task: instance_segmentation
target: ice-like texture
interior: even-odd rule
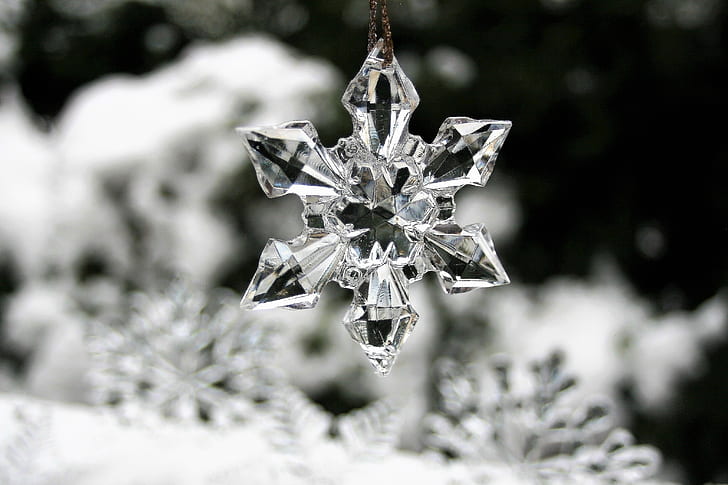
[[[398,351],[412,331],[419,317],[409,302],[404,283],[399,274],[393,271],[387,264],[372,271],[370,278],[362,283],[355,293],[354,301],[344,318],[344,325],[353,339],[360,345],[377,372],[382,375],[388,375],[395,361]]]
[[[489,287],[507,284],[509,280],[495,253],[495,249],[492,240],[482,224],[473,225],[462,228],[453,223],[437,225],[425,235],[425,240],[429,243],[427,247],[431,254],[430,259],[432,265],[436,270],[443,289],[448,293],[459,293],[482,287]]]
[[[484,186],[492,173],[497,155],[511,127],[511,123],[507,121],[475,120],[467,118],[449,118],[443,123],[433,144],[434,149],[423,172],[425,186],[434,189],[456,189],[468,184]]]
[[[444,122],[433,144],[427,144],[408,132],[409,119],[419,103],[419,96],[395,58],[389,66],[381,57],[382,40],[374,47],[341,99],[352,119],[354,133],[330,150],[323,147],[311,123],[296,121],[265,128],[239,128],[262,189],[270,198],[295,193],[303,199],[305,228],[299,240],[321,239],[320,232],[336,240],[346,258],[334,257],[333,249],[320,256],[326,269],[309,282],[305,261],[291,249],[300,243],[271,240],[261,256],[257,271],[243,299],[242,306],[254,310],[274,307],[311,308],[317,303],[322,286],[331,279],[354,291],[354,302],[343,320],[353,339],[359,343],[378,374],[387,375],[419,316],[409,302],[408,286],[429,271],[436,271],[446,293],[459,293],[478,288],[508,284],[508,278],[496,254],[492,241],[483,225],[461,228],[454,223],[454,193],[466,185],[484,186],[492,172],[496,158],[511,126],[510,122],[451,117]],[[318,259],[307,266],[319,268]]]
[[[295,309],[312,308],[317,302],[322,288],[330,279],[345,254],[336,235],[311,233],[303,236],[300,240],[289,243],[271,239],[263,251],[260,264],[255,279],[244,296],[242,306],[246,308],[254,308],[279,307],[284,302],[286,307]]]
[[[396,59],[390,67],[385,66],[380,56],[381,44],[368,57],[355,79],[350,83],[343,96],[342,101],[345,107],[350,114],[354,123],[354,133],[370,153],[389,160],[401,150],[400,144],[408,135],[407,129],[412,112],[416,109],[419,103],[419,97],[412,83],[400,68]]]

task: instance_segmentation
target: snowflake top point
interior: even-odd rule
[[[381,56],[382,45],[379,41],[345,91],[342,101],[352,118],[353,134],[330,149],[324,148],[313,125],[307,121],[293,121],[270,127],[239,129],[264,192],[271,198],[296,193],[304,203],[305,232],[292,241],[270,240],[263,251],[257,271],[241,302],[245,309],[284,307],[295,309],[314,308],[325,285],[332,280],[355,291],[354,300],[343,322],[353,338],[361,345],[378,374],[388,375],[400,349],[419,317],[409,302],[408,286],[429,271],[436,271],[443,289],[450,294],[509,283],[508,277],[499,261],[490,236],[482,225],[460,226],[454,221],[454,194],[465,185],[484,186],[492,172],[499,151],[511,126],[510,122],[456,117],[446,119],[432,145],[408,133],[409,118],[419,103],[419,95],[395,59],[388,65]]]
[[[412,83],[401,68],[395,57],[388,66],[381,56],[383,44],[381,39],[371,51],[359,72],[348,86],[342,98],[342,103],[350,114],[354,125],[354,133],[370,151],[388,159],[407,132],[410,116],[419,104],[419,97]]]

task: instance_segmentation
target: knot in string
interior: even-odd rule
[[[385,67],[393,62],[393,43],[388,10],[387,0],[369,0],[369,22],[368,45],[368,51],[371,52],[380,37],[378,33],[378,14],[381,13],[381,21],[382,37],[384,41],[382,53]]]

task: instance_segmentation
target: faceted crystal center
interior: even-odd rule
[[[362,164],[357,167],[354,182],[350,188],[352,192],[343,198],[335,213],[336,217],[349,228],[349,233],[352,238],[352,248],[361,259],[379,259],[378,254],[371,254],[375,246],[382,250],[382,255],[394,262],[401,262],[410,258],[417,242],[421,239],[415,230],[418,225],[430,225],[435,212],[436,204],[432,196],[422,189],[421,176],[414,174],[406,164],[393,164],[390,169],[385,169],[375,164]]]

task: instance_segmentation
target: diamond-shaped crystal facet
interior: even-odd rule
[[[433,144],[434,149],[424,169],[424,184],[431,189],[456,189],[468,184],[484,186],[492,173],[498,153],[511,127],[511,123],[507,121],[477,120],[461,117],[454,117],[446,120],[441,127]]]
[[[336,216],[347,229],[351,240],[351,251],[361,267],[389,261],[402,266],[411,260],[421,238],[416,235],[417,226],[428,227],[436,212],[436,203],[433,196],[421,188],[421,178],[415,167],[411,168],[404,163],[394,163],[385,169],[381,164],[362,161],[354,168],[354,179],[356,183],[351,186],[351,194],[344,196],[337,206]]]
[[[344,249],[337,235],[321,233],[308,235],[292,242],[287,242],[271,239],[263,250],[257,272],[240,305],[247,309],[285,307],[297,309],[314,307],[318,301],[323,286],[329,281],[336,270],[344,253]]]
[[[508,284],[509,279],[496,254],[492,240],[482,224],[474,224],[462,228],[455,223],[438,225],[425,235],[426,245],[430,253],[430,260],[437,271],[440,282],[444,290],[449,293],[461,293],[477,288],[489,287]]]
[[[402,70],[395,57],[391,64],[385,66],[385,60],[381,57],[382,41],[372,51],[357,75],[351,82],[345,92],[342,101],[354,120],[354,134],[359,137],[371,152],[387,158],[394,154],[407,129],[411,114],[419,103],[419,97],[414,87]]]
[[[359,343],[375,369],[381,375],[389,374],[402,345],[412,331],[418,319],[418,315],[408,301],[405,280],[400,272],[385,264],[372,271],[368,280],[355,290],[354,300],[344,319],[344,323],[352,338]]]
[[[268,128],[240,129],[254,165],[261,186],[268,197],[278,197],[291,193],[303,196],[334,196],[341,189],[343,182],[338,164],[321,144],[315,129],[309,121],[295,121]]]
[[[244,308],[313,308],[325,283],[332,280],[354,291],[354,300],[343,321],[350,334],[358,342],[379,374],[388,374],[400,349],[419,317],[408,301],[408,285],[421,279],[426,272],[436,271],[445,292],[452,293],[508,283],[508,278],[495,253],[491,239],[481,224],[462,228],[455,223],[455,192],[465,185],[485,185],[493,169],[495,160],[511,126],[510,122],[451,117],[445,121],[432,145],[408,133],[409,118],[420,101],[417,93],[395,59],[387,65],[381,56],[382,44],[380,40],[341,99],[352,118],[353,135],[340,140],[335,147],[325,150],[310,122],[292,122],[268,128],[240,129],[262,188],[270,198],[294,193],[304,201],[304,233],[292,242],[271,240],[264,250],[257,271],[242,301]]]

